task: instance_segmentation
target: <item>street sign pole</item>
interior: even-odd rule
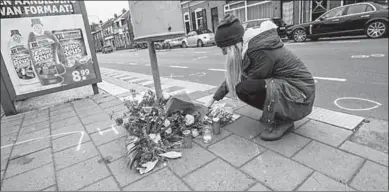
[[[148,48],[150,61],[154,83],[155,90],[157,98],[160,99],[162,98],[162,90],[161,86],[160,77],[159,71],[157,58],[154,42],[150,41],[148,41],[147,44],[148,44]]]

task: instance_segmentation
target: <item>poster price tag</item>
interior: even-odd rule
[[[90,73],[89,69],[82,69],[80,70],[76,70],[72,72],[73,80],[73,81],[78,82],[83,81],[87,79],[87,77]]]

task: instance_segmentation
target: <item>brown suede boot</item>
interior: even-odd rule
[[[283,135],[284,135],[290,130],[294,128],[294,123],[292,122],[288,123],[284,123],[280,125],[278,125],[274,128],[268,128],[260,134],[260,138],[265,141],[273,141],[281,139]]]

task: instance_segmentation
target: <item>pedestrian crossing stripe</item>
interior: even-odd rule
[[[134,84],[142,86],[148,89],[154,88],[153,77],[149,75],[138,73],[123,71],[112,69],[101,67],[100,69],[102,75],[116,79],[124,82],[128,84]],[[217,87],[205,84],[203,84],[179,80],[168,78],[160,77],[162,90],[169,90],[171,94],[175,94],[181,92],[185,92],[188,94],[198,91],[206,92]],[[186,85],[181,87],[176,85]]]

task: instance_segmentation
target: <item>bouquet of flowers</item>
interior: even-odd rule
[[[193,137],[197,137],[202,131],[203,126],[208,123],[206,119],[216,117],[220,118],[222,126],[232,122],[232,114],[224,111],[220,108],[216,110],[214,109],[207,113],[208,109],[204,106],[192,103],[189,98],[184,95],[170,96],[164,94],[163,99],[157,100],[154,92],[150,91],[139,94],[131,89],[131,96],[125,99],[125,106],[129,110],[120,115],[113,113],[111,115],[111,119],[114,119],[117,125],[122,127],[127,131],[128,135],[125,145],[127,150],[128,166],[131,169],[137,169],[141,175],[152,170],[158,165],[165,165],[168,159],[180,158],[182,154],[177,150],[182,146],[183,138],[182,132],[186,130],[190,130]]]

